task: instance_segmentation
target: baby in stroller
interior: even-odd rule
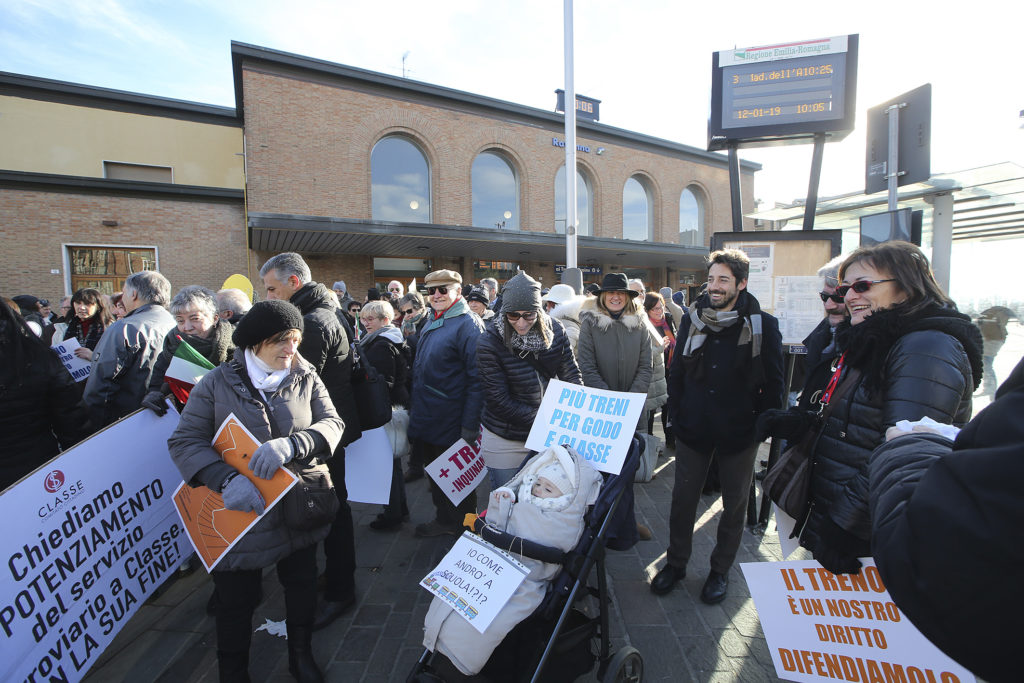
[[[596,501],[602,479],[600,473],[582,461],[575,452],[563,446],[555,446],[535,455],[508,484],[491,492],[485,521],[504,532],[529,541],[569,551],[577,544],[584,530],[584,516],[588,507]],[[477,675],[509,631],[532,613],[542,602],[549,582],[561,569],[560,565],[532,559],[516,553],[514,546],[507,549],[530,569],[529,574],[482,635],[473,626],[456,614],[446,601],[436,598],[432,601],[425,620],[424,645],[438,655],[443,655],[465,676]]]

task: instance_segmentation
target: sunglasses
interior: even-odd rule
[[[413,315],[414,313],[414,309],[410,308],[408,309],[401,309],[401,313],[405,315]]]
[[[835,290],[836,295],[845,298],[848,291],[852,289],[855,293],[862,294],[870,290],[876,284],[895,281],[894,277],[889,279],[871,280],[861,280],[849,285],[838,285]]]
[[[511,321],[517,321],[521,318],[528,322],[532,322],[536,320],[538,315],[537,312],[520,313],[518,312],[507,312],[506,317]]]
[[[427,295],[433,295],[436,293],[447,294],[449,290],[449,286],[441,286],[427,287]]]
[[[829,294],[824,291],[820,291],[819,295],[823,303],[831,299],[835,303],[840,304],[845,302],[842,294],[841,296],[838,292],[831,294]]]

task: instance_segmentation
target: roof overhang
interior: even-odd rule
[[[459,257],[475,260],[496,261],[565,263],[566,236],[552,233],[412,223],[399,223],[249,212],[250,245],[252,249],[268,252],[296,251],[302,253],[358,254],[382,257],[438,258]],[[614,264],[618,266],[643,268],[664,267],[682,270],[701,270],[705,267],[706,247],[689,247],[669,243],[643,242],[613,238],[578,237],[577,258],[579,264]]]

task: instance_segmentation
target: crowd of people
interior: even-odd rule
[[[806,514],[798,521],[801,542],[828,571],[856,574],[862,557],[874,555],[896,601],[933,641],[957,657],[950,616],[932,614],[926,595],[952,580],[940,575],[911,579],[917,552],[941,565],[942,534],[923,531],[910,509],[941,507],[939,497],[970,476],[974,486],[1006,487],[996,461],[985,460],[984,477],[962,464],[977,451],[984,459],[1018,455],[1020,441],[987,439],[995,420],[969,422],[975,389],[992,383],[991,345],[939,286],[922,251],[908,243],[888,242],[840,256],[821,267],[823,318],[804,343],[799,397],[787,406],[780,324],[747,288],[750,262],[742,251],[725,249],[709,255],[707,285],[689,308],[669,287],[657,292],[619,272],[581,291],[562,283],[548,289],[522,271],[500,286],[490,277],[473,286],[451,269],[428,273],[419,291],[396,280],[354,298],[343,281],[318,284],[300,254],[278,253],[259,268],[266,299],[254,304],[241,290],[183,286],[172,296],[171,282],[154,270],[131,274],[115,298],[86,287],[63,299],[57,313],[45,299],[25,295],[0,301],[0,406],[10,445],[0,457],[0,490],[7,487],[85,437],[143,407],[163,416],[171,399],[182,414],[168,449],[185,482],[220,492],[227,508],[263,513],[265,503],[253,483],[224,463],[210,445],[214,431],[231,412],[262,442],[249,467],[264,480],[283,467],[302,477],[334,482],[330,519],[295,520],[284,504],[272,508],[213,572],[214,593],[207,608],[216,618],[221,681],[248,681],[249,643],[262,570],[273,565],[285,590],[290,672],[300,681],[323,680],[312,650],[312,635],[356,604],[354,523],[345,485],[345,450],[363,434],[354,386],[359,368],[370,366],[387,386],[393,417],[385,426],[394,454],[390,500],[369,527],[381,533],[397,531],[410,517],[404,487],[460,438],[479,446],[494,491],[509,492],[491,506],[540,495],[522,468],[537,455],[525,443],[550,380],[648,397],[635,432],[650,435],[658,415],[676,463],[664,564],[649,583],[652,593],[666,596],[688,572],[698,501],[712,475],[723,495],[716,540],[700,597],[708,605],[724,600],[742,535],[758,446],[770,436],[794,444],[813,434],[814,468]],[[418,537],[456,536],[475,507],[475,495],[456,505],[426,476],[435,514],[414,527]],[[166,375],[179,346],[187,342],[213,368],[186,397],[174,392]],[[74,339],[76,356],[92,365],[88,380],[76,383],[48,346]],[[993,405],[1004,413],[1020,399],[1020,367]],[[629,515],[629,527],[615,530],[625,547],[652,534]],[[557,494],[581,489],[578,469],[564,465],[570,479],[545,480]],[[965,659],[995,681],[1003,671],[992,657]],[[928,421],[965,429],[955,442],[928,432]],[[1022,513],[1007,491],[991,504],[1018,519]],[[974,570],[994,572],[1001,556],[987,548]],[[985,503],[970,495],[966,507],[988,520]],[[892,432],[900,420],[926,426],[903,433]],[[317,577],[317,549],[322,543],[326,570]]]

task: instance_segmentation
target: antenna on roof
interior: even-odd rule
[[[403,53],[402,58],[402,77],[406,79],[406,60],[409,55],[411,51],[408,50]]]

